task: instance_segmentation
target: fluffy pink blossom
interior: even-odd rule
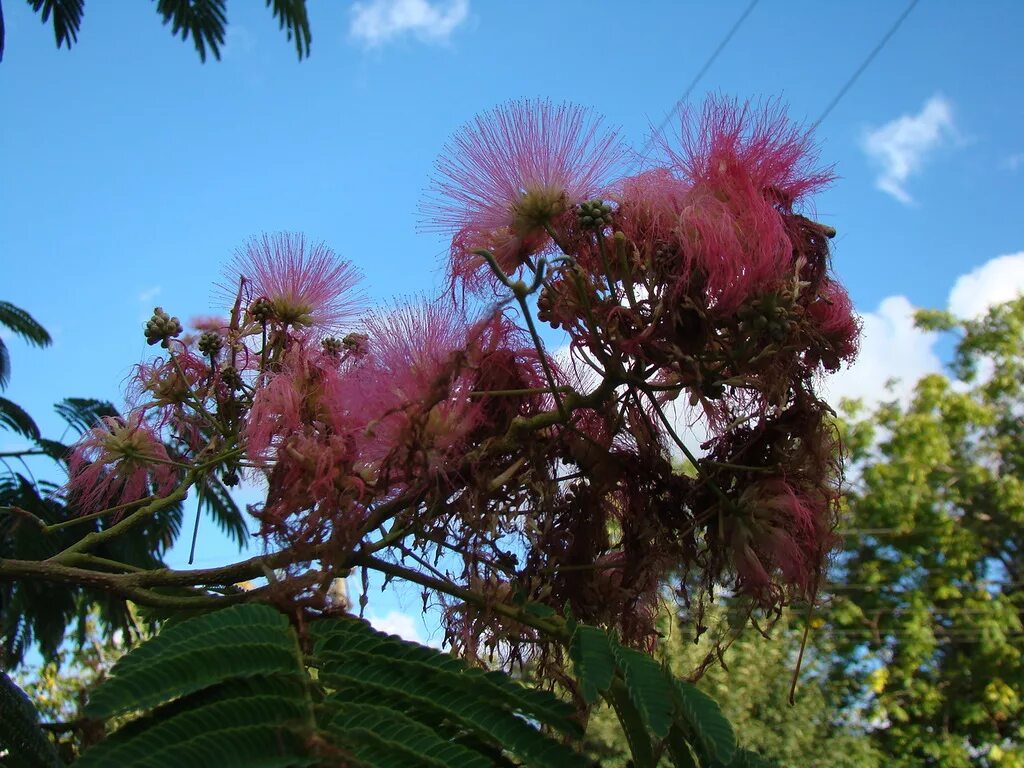
[[[309,340],[296,340],[286,352],[279,368],[263,376],[258,383],[247,421],[246,433],[248,454],[255,461],[272,460],[277,450],[295,434],[343,434],[357,427],[355,421],[344,417],[351,412],[345,405],[350,391],[344,379],[341,361]]]
[[[804,196],[825,186],[833,178],[830,171],[815,168],[816,151],[808,133],[788,120],[775,102],[759,108],[722,98],[709,100],[699,116],[684,110],[679,150],[662,141],[670,168],[691,187],[677,224],[681,272],[690,284],[696,280],[706,294],[709,305],[724,313],[733,313],[746,299],[774,290],[794,272],[793,246],[782,215]]]
[[[727,179],[739,170],[753,189],[781,208],[790,209],[805,196],[823,189],[835,178],[832,169],[818,167],[818,153],[809,130],[789,120],[782,105],[776,101],[755,105],[724,97],[711,97],[705,102],[699,115],[687,108],[680,110],[679,148],[662,137],[660,142],[671,167],[692,184],[709,184],[713,189]]]
[[[251,239],[244,249],[237,252],[226,273],[226,282],[222,287],[225,296],[234,302],[240,276],[248,282],[243,298],[248,304],[260,298],[268,301],[277,322],[298,328],[312,328],[327,333],[337,332],[356,319],[365,307],[365,298],[357,288],[360,277],[358,270],[348,261],[341,259],[323,243],[309,244],[301,234],[283,232]]]
[[[578,203],[601,194],[625,152],[615,133],[603,128],[601,119],[586,109],[570,104],[554,105],[548,101],[514,101],[484,113],[456,133],[437,162],[430,198],[423,208],[431,227],[455,234],[450,270],[455,278],[465,278],[484,265],[470,250],[483,247],[496,253],[509,273],[522,263],[523,258],[542,249],[550,242],[544,227]]]
[[[389,312],[372,314],[367,320],[368,354],[354,380],[359,390],[353,394],[360,410],[372,417],[362,455],[372,464],[388,459],[402,464],[402,456],[417,453],[433,469],[441,469],[476,422],[479,405],[457,390],[471,327],[451,303],[419,302],[399,307]]]
[[[140,499],[150,494],[165,495],[173,489],[177,478],[177,469],[170,464],[170,458],[157,432],[135,412],[126,419],[106,417],[96,426],[84,434],[69,455],[69,479],[64,489],[80,512],[89,513]]]

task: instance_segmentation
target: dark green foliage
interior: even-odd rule
[[[273,16],[278,20],[280,28],[286,31],[287,38],[290,42],[294,38],[297,53],[299,60],[310,54],[311,34],[305,0],[266,0],[267,7],[271,8]]]
[[[304,766],[316,764],[350,764],[380,767],[481,768],[494,765],[515,765],[507,756],[518,758],[523,765],[565,768],[590,764],[553,733],[575,740],[582,734],[569,706],[548,693],[523,687],[504,674],[479,670],[437,651],[376,632],[364,622],[351,618],[314,621],[302,637],[282,614],[267,605],[238,605],[179,622],[124,656],[90,698],[86,714],[103,719],[142,710],[141,715],[86,752],[77,764],[86,768],[102,766],[246,766]]]
[[[26,651],[35,643],[46,660],[52,659],[72,626],[75,630],[72,636],[84,640],[86,618],[93,607],[99,608],[99,618],[107,633],[119,630],[128,638],[135,636],[138,630],[124,600],[106,593],[81,587],[28,580],[0,581],[0,667],[10,668],[20,663]],[[78,517],[78,513],[56,484],[36,480],[29,473],[10,470],[0,476],[0,557],[21,560],[43,560],[61,551],[91,532],[102,530],[113,523],[112,517],[91,520],[43,533],[41,526],[65,523]],[[93,552],[96,556],[142,568],[161,567],[164,553],[180,532],[184,508],[179,504],[160,511],[150,523],[97,547]],[[68,398],[55,407],[74,432],[80,433],[92,427],[101,416],[118,416],[117,410],[108,402],[84,398]],[[67,450],[61,443],[37,438],[35,443],[52,458],[64,458]]]
[[[1024,730],[1024,663],[1021,651],[1024,634],[1024,424],[1024,298],[994,308],[986,317],[964,323],[945,313],[918,314],[918,322],[929,328],[956,332],[960,336],[951,368],[955,378],[934,374],[919,380],[909,403],[888,402],[863,418],[853,409],[845,432],[856,469],[849,499],[847,538],[830,604],[828,630],[839,654],[831,679],[845,692],[847,705],[863,710],[862,719],[882,724],[871,731],[870,739],[889,767],[1022,765],[1024,753],[1020,735]]]
[[[247,544],[250,536],[244,515],[220,479],[211,474],[206,474],[201,482],[201,496],[202,506],[211,516],[220,528],[241,548]]]
[[[183,41],[191,37],[201,61],[206,62],[207,46],[214,57],[220,59],[220,46],[223,45],[227,20],[224,0],[157,0],[157,10],[166,25],[170,23],[172,34],[181,36]]]
[[[37,712],[22,690],[4,673],[0,670],[0,764],[6,768],[54,768],[61,764],[53,746],[39,727]]]
[[[40,433],[37,425],[27,412],[15,403],[0,396],[0,427],[9,429],[28,439],[35,440],[39,438]]]
[[[30,314],[8,302],[0,301],[0,325],[4,326],[34,346],[41,347],[49,345],[52,340],[48,333]],[[2,338],[0,338],[0,390],[6,388],[10,378],[10,364],[9,353]],[[37,10],[44,0],[33,0]],[[2,40],[0,40],[0,55],[2,55]],[[46,5],[54,4],[48,1]],[[55,5],[65,5],[59,2]],[[71,1],[68,5],[75,5]],[[60,45],[60,37],[57,44]]]
[[[67,398],[54,406],[56,411],[67,423],[70,427],[80,434],[85,432],[94,427],[104,417],[118,417],[120,414],[113,404],[108,401],[86,398]]]
[[[736,738],[731,725],[722,713],[716,701],[693,685],[677,679],[673,698],[677,709],[689,727],[689,732],[694,734],[699,750],[707,761],[731,765],[736,752]]]
[[[576,625],[570,645],[570,654],[581,693],[589,704],[599,694],[604,694],[614,708],[638,768],[656,765],[659,754],[666,752],[676,767],[685,768],[692,766],[731,766],[741,753],[748,762],[753,754],[737,749],[736,738],[731,725],[713,699],[691,684],[676,679],[667,667],[641,651],[622,647],[615,639],[596,627]]]
[[[206,62],[207,52],[219,60],[225,39],[227,23],[226,0],[156,0],[158,13],[165,24],[171,27],[172,34],[186,40],[191,38],[201,61]],[[70,49],[77,40],[84,11],[84,0],[28,0],[34,11],[39,14],[42,22],[47,23],[51,19],[57,47],[65,46]],[[299,60],[310,54],[311,33],[305,0],[266,0],[266,4],[289,41],[294,41]],[[4,40],[3,16],[0,10],[0,60],[3,54]],[[3,380],[5,350],[0,342],[0,384]],[[0,324],[5,322],[3,313],[4,303],[0,303]]]
[[[578,625],[571,640],[570,655],[573,661],[583,699],[588,705],[594,703],[599,699],[601,692],[609,688],[615,675],[616,661],[611,645],[611,641],[607,634],[598,628],[585,625]]]

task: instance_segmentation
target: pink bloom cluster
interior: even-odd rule
[[[472,654],[481,643],[516,656],[536,635],[486,609],[487,601],[539,602],[587,621],[617,626],[622,637],[643,646],[655,642],[654,609],[670,578],[699,615],[702,602],[723,585],[769,610],[794,598],[812,598],[832,548],[841,464],[827,405],[815,393],[819,380],[856,355],[860,323],[829,262],[830,228],[805,216],[807,197],[832,180],[831,171],[817,168],[812,139],[773,103],[761,108],[715,98],[700,112],[683,112],[677,138],[659,137],[661,161],[628,169],[625,145],[588,110],[541,101],[512,102],[482,115],[458,132],[443,154],[425,211],[432,226],[452,236],[447,272],[465,300],[447,296],[365,312],[355,270],[326,247],[286,233],[255,238],[235,257],[224,284],[226,318],[197,322],[197,334],[182,336],[179,321],[158,309],[145,332],[167,355],[137,369],[131,416],[90,431],[72,457],[70,489],[89,510],[167,490],[182,464],[217,472],[229,485],[244,475],[266,482],[266,499],[252,508],[265,538],[293,548],[329,548],[337,563],[358,550],[389,554],[482,593],[485,606],[445,598],[448,639]],[[569,359],[560,364],[544,350],[533,316],[566,333]],[[696,456],[670,413],[700,424],[708,438]],[[474,310],[473,298],[483,295],[493,302]],[[681,453],[692,466],[680,472]]]

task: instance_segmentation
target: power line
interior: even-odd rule
[[[817,127],[831,112],[847,92],[885,46],[920,0],[911,0],[907,7],[888,30],[879,42],[836,94],[815,122],[812,127]]]
[[[667,113],[659,125],[655,135],[661,132],[666,126],[681,104],[685,102],[694,89],[727,45],[757,4],[758,0],[752,0],[726,34],[712,53],[691,81],[680,98]],[[646,157],[654,140],[652,135],[645,146],[642,154]]]

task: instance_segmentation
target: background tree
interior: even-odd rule
[[[951,377],[935,374],[921,379],[909,404],[889,403],[870,416],[851,421],[846,442],[855,466],[848,514],[851,525],[829,615],[839,660],[832,677],[847,684],[847,706],[865,703],[874,743],[895,766],[1016,766],[1024,764],[1022,742],[1024,673],[1022,665],[1021,583],[1024,578],[1024,355],[1024,298],[992,309],[986,318],[962,322],[944,312],[921,312],[917,320],[922,327],[959,333]]]

